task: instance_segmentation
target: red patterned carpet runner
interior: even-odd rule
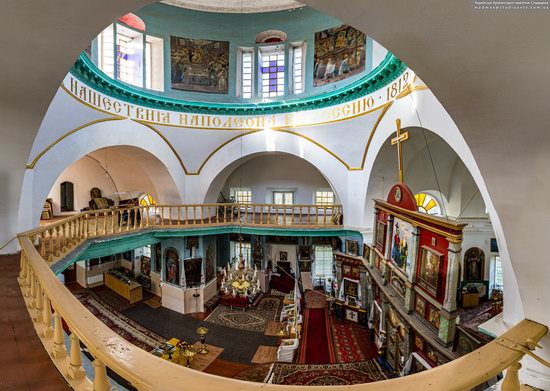
[[[331,317],[330,321],[334,346],[336,361],[340,363],[347,363],[363,361],[371,357],[367,357],[362,348],[362,345],[368,345],[366,331],[361,330],[357,327],[347,322],[339,321],[332,317]],[[374,355],[371,356],[375,357],[377,349],[374,349]],[[358,333],[362,333],[365,335],[358,335]]]
[[[304,295],[305,295],[306,308],[325,308],[327,305],[326,300],[326,296],[323,291],[306,290]]]
[[[335,363],[334,349],[332,343],[330,322],[328,312],[326,308],[306,308],[305,312],[304,331],[300,353],[298,359],[298,363],[317,364],[322,364]]]
[[[379,381],[387,379],[387,377],[382,369],[375,359],[355,363],[319,364],[303,364],[281,363],[275,363],[272,371],[271,384],[292,385],[317,386],[330,386],[360,384],[365,383]]]

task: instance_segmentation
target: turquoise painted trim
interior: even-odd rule
[[[350,101],[364,96],[380,89],[397,79],[407,69],[406,65],[392,54],[388,52],[385,58],[377,67],[364,77],[344,87],[331,92],[315,96],[276,102],[252,104],[246,104],[208,103],[182,100],[166,97],[137,89],[113,79],[106,75],[91,61],[87,55],[83,52],[69,72],[77,79],[97,91],[109,96],[131,104],[162,110],[191,113],[218,115],[267,115],[290,112],[312,110],[332,106]]]
[[[159,238],[176,237],[182,237],[202,235],[211,235],[233,233],[240,233],[256,235],[269,235],[290,236],[294,237],[298,236],[315,237],[341,236],[356,237],[363,237],[360,233],[356,231],[344,229],[325,228],[308,229],[299,229],[285,228],[287,229],[271,228],[239,227],[240,226],[219,226],[214,227],[180,230],[164,230],[155,232],[155,237]]]
[[[179,238],[188,236],[207,235],[213,235],[233,233],[240,233],[256,235],[266,235],[320,237],[327,237],[334,236],[363,239],[360,232],[343,228],[317,228],[313,229],[273,228],[265,228],[230,226],[218,226],[216,227],[195,228],[171,230],[163,230],[154,229],[99,239],[91,239],[85,242],[65,257],[51,266],[52,271],[58,275],[75,262],[109,255],[131,250],[145,245],[158,243],[162,240],[175,237]]]

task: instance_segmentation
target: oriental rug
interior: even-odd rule
[[[260,332],[264,332],[268,323],[277,319],[281,310],[282,302],[282,297],[269,295],[264,295],[259,301],[257,306],[250,308],[245,311],[241,309],[234,309],[220,304],[206,319],[206,321],[216,324],[239,329]]]
[[[330,386],[358,384],[386,380],[387,378],[380,366],[375,359],[353,363],[321,364],[304,364],[282,363],[275,363],[273,367],[271,379],[271,384],[292,385],[317,386]]]
[[[339,321],[333,317],[330,317],[330,323],[335,354],[337,363],[346,363],[363,361],[367,359],[361,348],[362,336],[356,335],[362,331],[357,328],[359,327],[347,322]]]
[[[305,306],[308,308],[323,308],[327,307],[326,296],[323,291],[315,290],[306,290],[305,293]]]
[[[105,324],[112,330],[129,342],[145,350],[149,351],[166,341],[165,338],[161,337],[125,316],[95,294],[89,290],[84,289],[73,293],[74,295],[90,312]]]
[[[492,305],[490,301],[487,301],[474,308],[464,309],[459,309],[458,311],[459,325],[463,327],[468,331],[474,334],[478,338],[485,343],[489,342],[494,338],[492,338],[479,330],[478,326],[492,318],[493,316],[491,312]]]

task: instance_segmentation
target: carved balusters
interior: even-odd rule
[[[518,373],[521,368],[521,365],[518,361],[507,368],[505,378],[501,386],[501,391],[520,391],[520,384],[519,377]]]
[[[325,205],[324,210],[324,225],[328,224],[327,223],[327,208]]]
[[[20,259],[20,271],[18,279],[20,286],[23,287],[25,286],[27,271],[28,264],[25,253],[21,250]]]
[[[96,391],[110,391],[110,384],[107,376],[106,367],[103,362],[96,358],[93,362],[94,369],[94,373],[93,390]]]
[[[51,303],[49,298],[44,291],[43,298],[43,305],[42,320],[44,327],[41,334],[44,337],[50,339],[53,335],[52,320]]]
[[[41,322],[42,318],[43,308],[44,307],[43,298],[42,288],[41,287],[40,282],[37,278],[36,284],[38,285],[36,286],[35,303],[36,313],[34,314],[33,319],[36,322]]]
[[[39,252],[42,257],[42,258],[46,259],[46,231],[42,231],[41,233],[40,231],[40,245]]]
[[[61,358],[66,357],[67,353],[64,339],[62,323],[62,318],[57,308],[54,313],[54,330],[53,335],[54,341],[53,339],[54,346],[52,352],[52,356],[55,358]]]
[[[30,287],[28,296],[29,298],[29,303],[28,307],[32,309],[36,308],[35,307],[36,289],[36,277],[33,270],[31,269]]]
[[[26,276],[25,287],[26,287],[24,295],[26,297],[30,297],[31,295],[31,281],[33,277],[33,273],[29,263]]]
[[[80,343],[79,339],[73,331],[70,336],[70,364],[68,370],[68,377],[73,380],[77,380],[82,378],[85,376],[85,372],[82,366],[82,360],[80,348]]]

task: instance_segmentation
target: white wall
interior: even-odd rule
[[[314,191],[318,189],[331,189],[330,185],[320,172],[311,164],[304,160],[294,156],[285,154],[273,153],[251,159],[235,169],[224,184],[222,191],[225,196],[229,196],[231,188],[243,187],[252,189],[252,203],[273,203],[273,190],[294,190],[294,204],[313,204]]]
[[[280,252],[287,252],[287,261],[290,262],[291,272],[295,273],[297,269],[297,245],[273,244],[267,244],[267,259],[272,260],[272,265],[276,266],[277,262],[280,261]]]
[[[403,145],[405,183],[416,193],[423,191],[428,192],[440,200],[442,213],[452,218],[461,217],[487,218],[486,207],[480,192],[470,173],[456,152],[439,136],[432,131],[416,127],[405,128],[409,133],[409,138]],[[371,230],[374,217],[373,198],[386,199],[390,189],[398,180],[397,147],[392,146],[388,137],[384,142],[374,162],[369,180],[366,200],[367,204],[365,208],[365,227]]]
[[[102,192],[103,196],[108,197],[116,191],[112,179],[106,176],[105,172],[96,161],[88,157],[84,157],[65,169],[55,182],[47,197],[53,199],[53,212],[55,216],[61,214],[60,207],[60,184],[65,181],[73,182],[74,186],[74,201],[75,211],[79,212],[82,208],[90,206],[87,204],[91,200],[90,193],[91,188],[98,187]]]
[[[461,265],[462,275],[464,275],[464,256],[467,250],[474,247],[477,247],[483,250],[485,256],[484,279],[490,280],[490,262],[491,256],[497,253],[490,253],[490,244],[491,238],[495,238],[495,235],[493,231],[492,226],[489,220],[481,218],[479,219],[466,218],[459,221],[462,223],[467,223],[468,225],[464,231],[462,246],[461,261]]]

